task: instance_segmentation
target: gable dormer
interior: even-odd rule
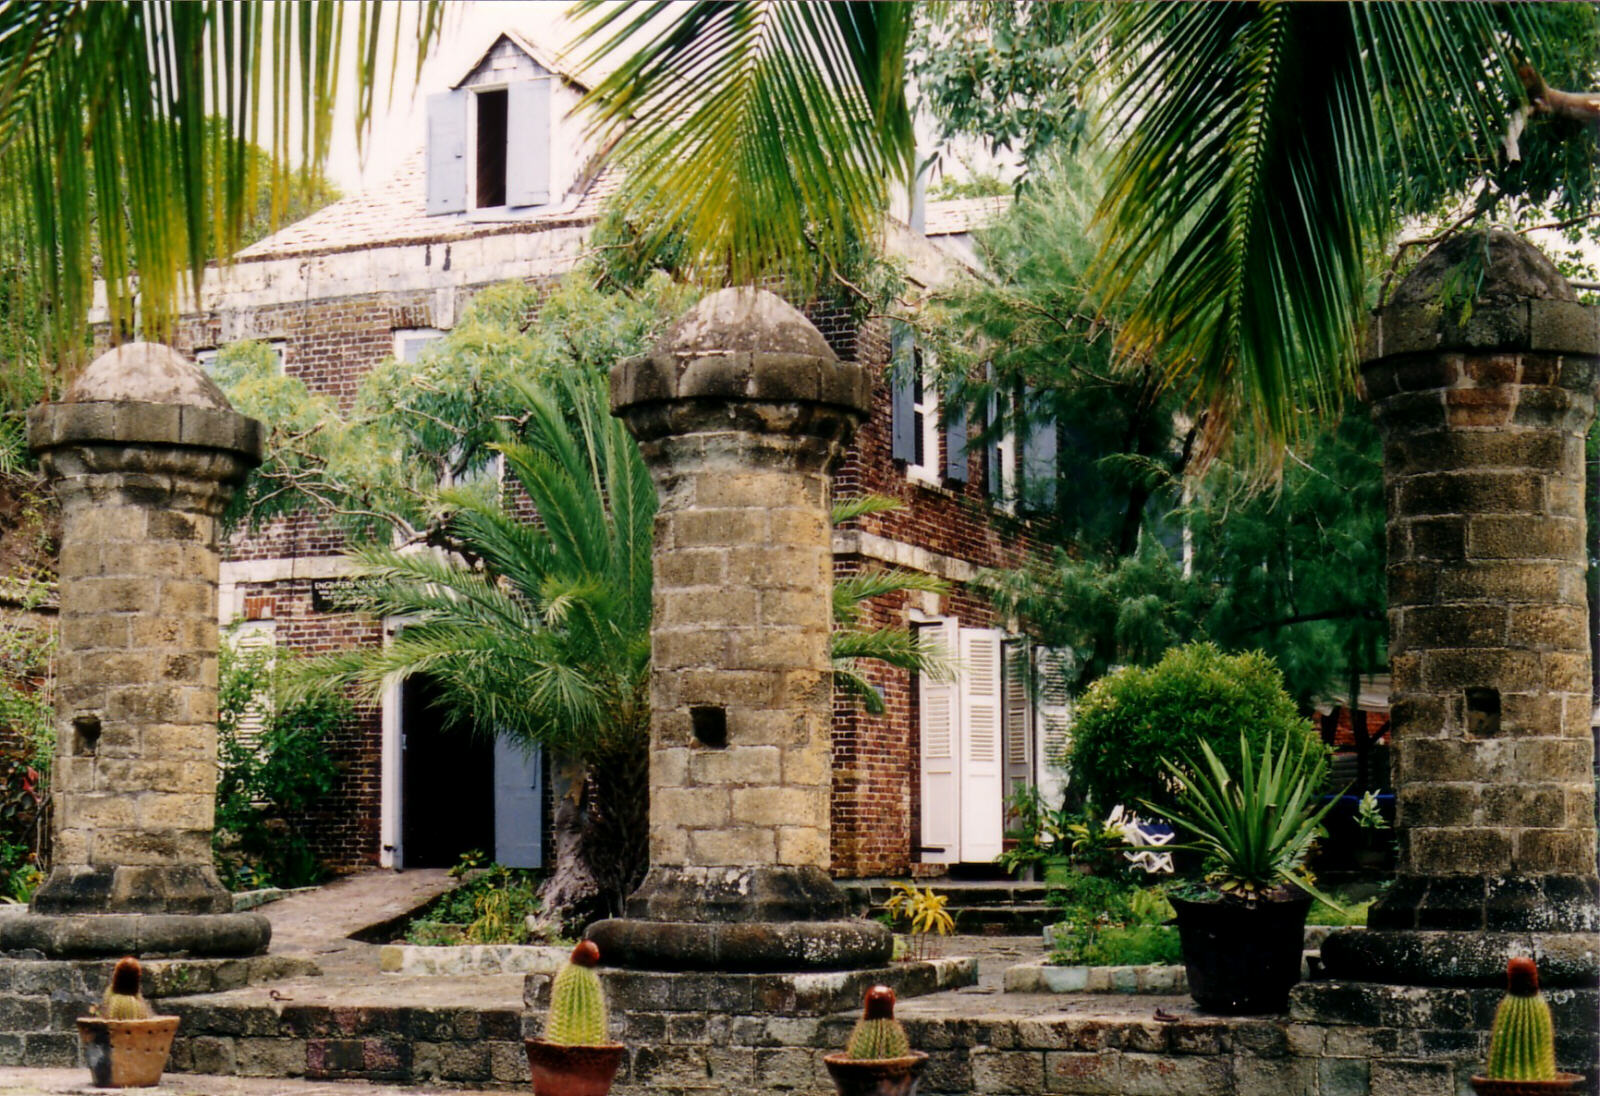
[[[583,89],[561,73],[527,41],[510,33],[502,34],[476,64],[451,90],[429,96],[427,103],[427,214],[483,213],[514,215],[559,203],[576,179],[579,157],[573,140],[567,140],[562,120],[581,95]]]

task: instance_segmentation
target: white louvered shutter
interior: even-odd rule
[[[427,98],[427,152],[426,213],[430,215],[463,212],[467,206],[467,184],[468,96],[472,93],[464,88],[432,95]]]
[[[253,752],[259,752],[265,724],[267,697],[256,696],[240,717],[236,729],[236,739],[241,747],[247,747]],[[259,651],[271,651],[275,646],[275,626],[270,623],[252,623],[240,627],[232,638],[233,649],[240,655],[252,654]]]
[[[1036,653],[1036,670],[1038,677],[1036,723],[1036,746],[1037,784],[1043,801],[1052,808],[1060,807],[1066,786],[1066,778],[1062,763],[1069,740],[1071,717],[1070,697],[1067,690],[1066,677],[1072,666],[1072,655],[1069,650],[1060,648],[1039,648]]]
[[[1004,755],[1005,792],[1009,797],[1034,783],[1032,715],[1032,706],[1030,694],[1029,645],[1025,639],[1009,639],[1004,644],[1005,673],[1002,684],[1002,740]]]
[[[919,675],[919,691],[921,790],[921,861],[925,863],[953,863],[960,858],[960,818],[958,690],[955,679],[939,680],[926,673]],[[918,633],[946,662],[955,662],[958,628],[954,619],[921,626]]]
[[[961,704],[960,708],[961,744],[961,861],[973,863],[991,861],[1002,852],[1004,823],[1001,724],[1002,634],[994,629],[961,629]]]
[[[552,79],[544,78],[511,83],[508,87],[508,101],[506,202],[511,208],[547,204],[551,198],[552,120]]]

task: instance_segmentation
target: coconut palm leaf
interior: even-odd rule
[[[592,43],[587,65],[634,51],[585,98],[594,135],[616,143],[612,153],[628,167],[627,201],[648,236],[685,231],[693,265],[707,277],[744,285],[774,273],[810,285],[818,272],[818,254],[837,262],[862,240],[878,239],[892,181],[909,182],[914,164],[914,140],[904,90],[905,53],[914,5],[900,2],[780,2],[773,0],[615,5],[586,0],[576,10],[593,17],[578,41]]]
[[[208,0],[8,0],[0,3],[0,267],[27,282],[33,323],[44,325],[49,350],[74,362],[84,351],[82,331],[96,277],[103,279],[115,339],[139,329],[158,339],[169,330],[187,285],[197,292],[208,255],[233,251],[259,188],[269,186],[279,209],[292,181],[289,159],[296,154],[315,176],[329,152],[345,19],[356,16],[359,136],[370,120],[378,44],[386,33],[399,45],[398,5],[369,0],[350,5],[318,0],[294,4]],[[429,0],[418,16],[417,65],[439,35],[441,0]],[[263,180],[249,146],[258,142],[264,116],[271,118],[274,170]],[[291,148],[291,120],[299,126],[298,148]]]
[[[1147,285],[1122,333],[1129,348],[1163,361],[1174,376],[1191,376],[1212,407],[1214,427],[1240,414],[1274,440],[1294,435],[1299,410],[1331,408],[1352,386],[1366,282],[1401,217],[1438,197],[1434,181],[1466,159],[1491,163],[1506,114],[1522,100],[1508,37],[1523,47],[1538,42],[1539,5],[1214,3],[1187,5],[1110,5],[1104,35],[1111,48],[1106,69],[1116,74],[1104,133],[1117,150],[1100,216],[1106,235],[1097,270],[1101,297],[1119,298],[1140,281]]]

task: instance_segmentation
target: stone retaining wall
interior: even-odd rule
[[[0,956],[0,1066],[71,1067],[80,1062],[75,1021],[99,1002],[115,965],[115,960],[44,960]],[[306,960],[267,956],[237,959],[148,961],[143,968],[142,993],[152,1001],[181,995],[214,993],[279,979],[316,974],[317,966]]]
[[[1497,991],[1318,982],[1299,986],[1287,1017],[1227,1019],[1192,1015],[1186,997],[995,994],[975,988],[901,1001],[900,1011],[914,1045],[931,1054],[922,1092],[932,1096],[1466,1096],[1468,1076],[1482,1068]],[[525,1088],[528,1073],[521,1040],[541,1027],[546,976],[532,975],[525,984],[525,1009],[406,1004],[354,1007],[265,999],[260,990],[218,998],[199,995],[306,972],[305,965],[272,959],[148,963],[144,991],[182,1021],[170,1068],[186,1072]],[[821,1058],[844,1046],[856,1009],[830,1011],[835,993],[807,992],[788,1002],[788,1014],[757,1013],[756,979],[731,992],[714,976],[688,974],[675,993],[636,975],[634,985],[613,989],[613,1035],[630,1046],[615,1096],[827,1096],[833,1091]],[[79,1057],[73,1023],[98,996],[111,963],[8,960],[0,963],[0,1065],[75,1067]],[[1589,1073],[1588,1096],[1595,1096],[1600,1050],[1585,1032],[1600,1006],[1600,989],[1549,990],[1562,1067]],[[1154,1020],[1157,1008],[1182,1014],[1175,1023]]]

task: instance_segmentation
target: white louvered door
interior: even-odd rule
[[[1030,698],[1030,646],[1027,640],[1012,638],[1004,643],[1004,677],[1002,685],[1002,740],[1004,755],[1005,794],[1009,797],[1034,783],[1032,704]]]
[[[1060,807],[1065,790],[1066,778],[1061,764],[1069,739],[1071,717],[1070,700],[1064,675],[1071,669],[1071,651],[1059,648],[1038,648],[1036,652],[1036,670],[1038,677],[1038,702],[1036,724],[1036,744],[1037,784],[1042,800],[1051,808]]]
[[[952,863],[960,860],[960,794],[958,742],[958,686],[954,674],[940,680],[927,673],[919,676],[921,799],[921,861],[925,863]],[[956,662],[958,625],[952,618],[919,626],[919,634],[948,663]]]
[[[971,864],[991,861],[1002,852],[1004,827],[1001,722],[1002,634],[994,629],[961,629],[960,760],[961,813],[960,859]]]

